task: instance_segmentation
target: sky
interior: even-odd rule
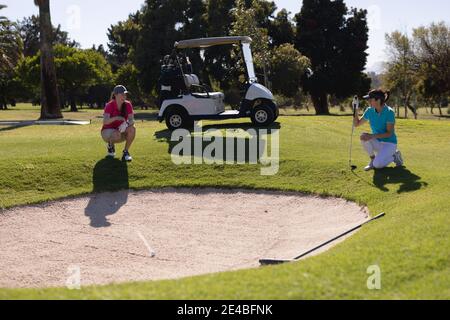
[[[347,6],[367,9],[369,13],[369,29],[370,27],[367,71],[380,71],[381,64],[385,59],[385,34],[397,30],[410,33],[413,28],[424,25],[428,25],[432,22],[444,21],[450,24],[450,1],[444,0],[410,1],[406,0],[345,0]],[[144,2],[143,0],[50,0],[51,5],[52,21],[54,25],[61,24],[63,30],[68,31],[71,39],[76,40],[84,48],[90,48],[93,44],[106,46],[108,40],[106,34],[110,25],[126,19],[130,13],[139,10]],[[34,5],[33,0],[0,0],[0,3],[9,6],[0,13],[13,21],[38,13],[38,8]],[[300,11],[302,0],[274,0],[279,9],[285,8],[294,14]]]

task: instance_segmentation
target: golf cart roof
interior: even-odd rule
[[[205,48],[213,46],[222,45],[236,44],[245,43],[251,43],[252,39],[247,36],[231,36],[229,37],[219,37],[203,38],[186,40],[180,41],[175,43],[174,47],[178,49],[195,48]]]

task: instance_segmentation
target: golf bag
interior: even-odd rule
[[[183,76],[181,70],[176,63],[174,63],[172,59],[168,60],[165,59],[164,63],[161,67],[161,71],[160,76],[158,83],[159,95],[159,106],[161,106],[164,100],[168,99],[172,99],[177,97],[184,91],[185,87]]]

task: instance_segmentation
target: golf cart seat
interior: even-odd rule
[[[198,76],[194,74],[186,74],[184,75],[184,79],[186,86],[186,87],[189,91],[193,87],[197,87],[201,88],[205,91],[201,93],[192,93],[193,96],[201,98],[224,99],[224,94],[220,92],[211,92],[207,91],[206,87],[201,85]]]
[[[193,96],[196,96],[202,98],[210,98],[218,100],[223,100],[224,98],[224,94],[220,92],[208,92],[206,93],[197,93]]]
[[[193,86],[197,86],[201,84],[200,83],[198,76],[194,74],[185,74],[184,77],[184,79],[187,89],[189,89]]]

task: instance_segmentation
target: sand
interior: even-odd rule
[[[258,267],[259,258],[272,258],[289,259],[367,220],[369,212],[364,208],[342,199],[307,196],[296,193],[208,189],[164,189],[144,191],[126,191],[98,194],[0,211],[0,287],[16,288],[61,287],[79,282],[81,286],[100,284],[179,278],[203,274]],[[340,241],[336,241],[315,254],[325,251]]]

